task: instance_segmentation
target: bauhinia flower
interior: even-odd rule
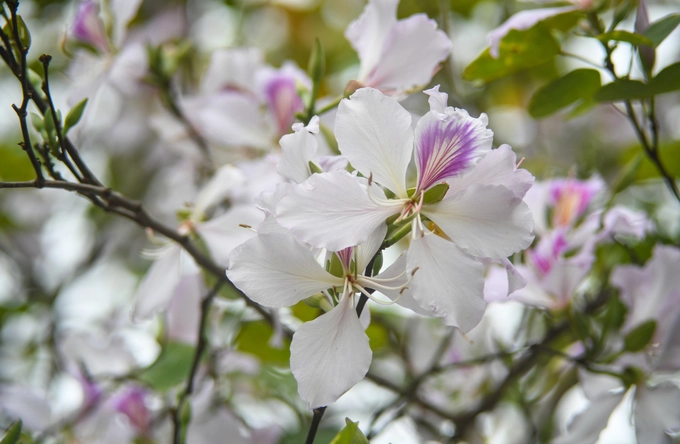
[[[232,282],[254,301],[265,306],[278,307],[290,306],[322,292],[333,307],[330,311],[303,325],[293,335],[291,346],[291,369],[298,383],[298,391],[310,409],[331,404],[363,378],[368,371],[372,355],[368,340],[355,309],[356,292],[376,300],[367,289],[377,290],[394,300],[400,298],[410,280],[405,271],[403,258],[374,278],[363,273],[383,241],[386,229],[383,225],[373,232],[367,242],[357,247],[349,247],[335,253],[330,253],[329,272],[318,263],[311,249],[284,231],[260,234],[234,249],[231,255],[227,275]],[[330,263],[335,263],[338,267],[330,268]]]
[[[362,86],[374,87],[386,93],[397,94],[429,83],[439,64],[449,56],[451,49],[451,42],[445,33],[437,29],[436,23],[424,14],[416,14],[403,20],[397,20],[397,7],[400,0],[370,0],[360,17],[349,25],[345,35],[359,55],[360,62],[360,71],[357,80]]]
[[[474,119],[464,110],[446,106],[447,95],[439,92],[438,87],[429,91],[431,110],[419,120],[414,132],[411,128],[411,115],[394,99],[373,88],[360,89],[339,105],[335,131],[340,151],[357,171],[369,179],[367,188],[354,176],[344,171],[315,174],[302,184],[290,188],[277,207],[277,221],[304,242],[333,251],[361,244],[390,218],[393,227],[407,229],[410,220],[412,237],[407,256],[407,269],[420,268],[408,290],[423,310],[466,332],[478,323],[484,311],[483,288],[483,268],[477,258],[491,258],[499,261],[531,244],[533,223],[531,213],[522,199],[534,179],[530,174],[516,168],[514,152],[507,145],[491,152],[492,132],[486,128],[486,114]],[[413,152],[418,178],[414,188],[408,188],[406,182],[407,170]],[[389,198],[376,184],[384,187]]]

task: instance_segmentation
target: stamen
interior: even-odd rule
[[[396,298],[394,301],[382,301],[376,298],[369,293],[369,292],[359,285],[355,283],[354,287],[367,297],[373,301],[381,305],[386,305],[384,306],[392,305],[396,302]]]
[[[519,161],[516,166],[516,169],[520,167],[520,166],[523,162],[525,159],[525,157],[522,157]]]

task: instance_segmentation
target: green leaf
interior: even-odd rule
[[[464,69],[463,78],[470,81],[478,80],[486,82],[507,76],[521,70],[539,65],[553,59],[560,51],[559,45],[547,27],[540,23],[525,31],[511,30],[503,39],[500,44],[498,58],[492,58],[488,48],[469,65]]]
[[[43,117],[35,113],[31,112],[30,115],[31,121],[35,129],[39,132],[41,132],[45,130],[44,120]]]
[[[63,133],[67,134],[69,130],[79,122],[81,118],[88,101],[88,98],[85,98],[72,108],[67,115],[64,124],[64,128]]]
[[[348,418],[346,418],[346,426],[343,430],[339,432],[331,442],[331,444],[369,444],[368,440],[358,427],[358,422],[353,422]]]
[[[650,82],[651,91],[655,94],[661,94],[670,92],[680,90],[680,62],[668,66],[658,73]]]
[[[653,93],[649,85],[637,80],[625,79],[618,79],[602,87],[594,96],[597,101],[604,102],[639,99],[653,96]]]
[[[654,46],[654,42],[649,38],[643,35],[632,33],[628,31],[620,30],[615,30],[596,36],[597,39],[603,42],[611,41],[612,40],[617,41],[621,41],[629,43],[635,46],[645,45],[650,46]]]
[[[639,325],[627,334],[624,339],[625,350],[632,352],[637,352],[645,348],[651,341],[655,332],[657,324],[654,320],[650,320]]]
[[[10,426],[6,434],[0,443],[1,444],[14,444],[18,443],[21,433],[22,425],[22,421],[20,420]]]
[[[235,340],[237,350],[254,355],[266,363],[284,365],[288,365],[290,358],[289,345],[289,341],[285,339],[283,347],[279,349],[271,347],[269,343],[273,333],[271,326],[263,321],[248,322],[243,324]]]
[[[191,368],[195,348],[191,345],[175,342],[171,342],[166,344],[157,360],[140,374],[139,379],[154,389],[161,391],[165,391],[186,380]]]
[[[30,48],[32,42],[31,35],[25,22],[20,14],[17,18],[18,28],[18,34],[22,45],[26,48]]]
[[[555,80],[539,89],[533,96],[529,105],[529,112],[532,117],[537,118],[548,116],[559,110],[572,104],[581,99],[585,99],[593,95],[601,86],[601,79],[600,74],[597,70],[589,69],[577,69]]]
[[[680,14],[671,14],[651,24],[644,33],[644,36],[653,42],[653,46],[656,47],[660,45],[680,23]]]
[[[312,49],[308,63],[308,73],[310,77],[313,82],[318,84],[322,79],[325,72],[325,58],[324,51],[319,38],[316,38]]]
[[[441,183],[430,188],[424,193],[423,200],[423,204],[433,204],[441,201],[449,190],[449,185],[446,183]]]

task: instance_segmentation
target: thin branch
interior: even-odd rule
[[[173,444],[181,444],[185,443],[188,424],[184,425],[182,422],[182,413],[186,404],[194,391],[196,374],[200,363],[201,358],[208,344],[208,339],[206,333],[206,326],[208,315],[214,299],[223,283],[219,281],[203,299],[201,303],[200,319],[198,333],[198,339],[192,362],[191,368],[186,380],[185,388],[179,398],[176,408],[171,411],[173,426]]]

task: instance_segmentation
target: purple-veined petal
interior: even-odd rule
[[[383,47],[384,42],[393,26],[397,23],[397,6],[400,0],[373,0],[368,2],[360,17],[348,26],[345,35],[358,54],[361,62],[361,66],[358,81],[365,80],[368,75],[378,63]]]
[[[493,137],[493,132],[486,128],[488,120],[484,113],[478,118],[471,118],[467,112],[461,109],[447,108],[444,114],[434,111],[430,111],[419,120],[415,132],[415,161],[418,172],[418,190],[424,191],[430,187],[462,173],[472,166],[477,160],[491,149]]]
[[[368,371],[372,356],[368,338],[357,316],[349,296],[345,296],[331,311],[301,326],[294,334],[290,348],[291,352],[291,370],[298,383],[298,393],[306,401],[308,410],[331,404],[363,378]]]
[[[291,134],[284,135],[279,142],[282,152],[277,168],[277,172],[283,176],[297,183],[303,183],[311,174],[309,163],[314,157],[318,149],[318,143],[314,136],[319,131],[318,116],[314,116],[306,128],[301,124],[293,125],[295,132]]]
[[[303,299],[333,286],[342,287],[345,281],[326,272],[315,259],[310,249],[289,235],[278,233],[259,234],[235,248],[229,258],[229,268],[226,273],[229,279],[251,299],[260,304],[271,307],[280,307],[293,305]]]
[[[453,243],[433,234],[425,234],[412,240],[407,253],[407,271],[419,267],[407,291],[423,308],[431,312],[433,316],[441,317],[446,325],[455,326],[465,333],[475,327],[481,320],[486,306],[483,296],[484,272],[482,264],[461,250]]]
[[[502,186],[477,184],[447,196],[437,204],[423,206],[422,212],[439,226],[447,236],[459,246],[474,256],[498,259],[505,257],[528,247],[533,240],[533,218],[528,206],[508,189]]]
[[[254,236],[255,232],[240,225],[247,225],[251,227],[257,227],[263,220],[263,213],[256,208],[250,205],[239,205],[230,208],[227,212],[208,221],[195,224],[195,230],[204,241],[214,259],[219,265],[227,266],[229,255],[232,249]]]
[[[499,55],[499,50],[501,41],[512,29],[521,30],[529,29],[539,22],[553,16],[579,9],[574,6],[568,6],[566,7],[548,8],[522,11],[513,15],[497,28],[491,31],[488,36],[488,40],[490,44],[490,55],[496,59]]]
[[[515,153],[509,145],[505,144],[496,149],[490,151],[479,161],[475,167],[465,174],[451,179],[447,182],[450,186],[449,193],[466,188],[474,184],[502,185],[511,190],[516,197],[523,198],[534,182],[534,177],[526,169],[518,169],[516,166],[517,162]]]
[[[654,387],[647,387],[637,386],[635,395],[634,420],[636,435],[638,443],[672,443],[673,441],[666,431],[676,431],[680,426],[680,389],[674,384],[670,382],[664,382]]]
[[[406,172],[413,148],[413,133],[411,129],[412,118],[410,114],[394,99],[373,88],[363,88],[358,90],[348,99],[343,99],[339,106],[336,118],[335,131],[339,149],[352,165],[366,177],[372,175],[374,180],[392,191],[400,197],[407,197],[405,182]]]
[[[277,220],[280,225],[290,230],[297,238],[314,246],[336,251],[365,242],[378,227],[385,224],[385,219],[399,211],[400,207],[396,200],[394,208],[378,206],[368,196],[367,192],[359,183],[358,179],[345,171],[335,171],[329,173],[315,174],[302,184],[292,187],[289,193],[282,198],[277,208]]]
[[[182,249],[178,244],[172,243],[159,253],[160,257],[152,264],[139,286],[135,298],[135,305],[133,311],[133,319],[138,320],[148,319],[158,312],[165,310],[168,306],[181,279],[182,275]]]
[[[395,23],[383,43],[383,47],[378,62],[368,73],[368,77],[362,77],[358,80],[368,86],[388,92],[399,92],[428,84],[436,71],[438,65],[449,56],[451,49],[451,42],[446,34],[438,29],[435,21],[429,18],[424,14],[417,14]]]

